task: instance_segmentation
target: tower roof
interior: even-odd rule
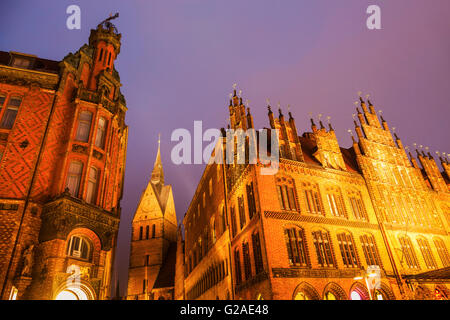
[[[151,182],[153,185],[161,187],[164,186],[164,175],[162,163],[161,159],[160,146],[160,137],[158,140],[158,150],[151,177]]]

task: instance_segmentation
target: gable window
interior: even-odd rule
[[[331,212],[333,216],[338,217],[343,217],[347,218],[347,215],[345,209],[343,198],[338,188],[330,188],[328,189],[327,190],[327,197],[330,209]]]
[[[288,253],[289,263],[295,266],[307,266],[307,259],[305,239],[303,230],[298,228],[291,228],[289,229],[285,229],[285,239]]]
[[[450,265],[450,260],[448,252],[446,247],[445,244],[442,239],[438,238],[435,238],[434,241],[435,246],[439,255],[441,260],[444,267],[449,267]]]
[[[4,112],[0,126],[1,128],[8,129],[12,129],[20,106],[22,102],[22,98],[10,98],[6,109]]]
[[[323,215],[324,213],[321,200],[319,191],[318,186],[313,184],[307,183],[303,183],[305,197],[307,208],[307,212],[313,214],[319,214]]]
[[[93,167],[91,167],[89,171],[88,182],[86,196],[86,201],[89,203],[95,204],[97,195],[98,184],[99,176],[99,170]]]
[[[349,233],[341,233],[337,235],[337,236],[342,258],[345,266],[349,268],[354,268],[358,267],[358,261],[356,252],[352,237]]]
[[[89,137],[92,120],[92,113],[88,111],[82,111],[79,116],[78,127],[76,136],[76,140],[79,141],[83,142],[87,142],[89,141]]]
[[[410,239],[408,236],[403,236],[399,238],[399,241],[401,245],[402,255],[402,261],[405,261],[409,269],[419,269],[419,265]]]
[[[421,251],[426,265],[428,269],[436,269],[437,267],[436,263],[431,251],[429,244],[427,240],[423,238],[418,238],[417,241],[419,245],[419,247]]]
[[[71,237],[69,241],[68,252],[67,254],[72,257],[81,259],[85,260],[89,260],[90,256],[91,246],[87,239],[83,237],[75,235]]]
[[[316,251],[317,256],[319,265],[323,267],[335,267],[335,264],[333,256],[332,249],[328,232],[322,231],[316,231],[312,233],[313,237],[313,240]]]
[[[376,245],[374,237],[371,235],[361,235],[360,239],[365,257],[366,261],[368,265],[379,265],[381,268],[381,263]]]
[[[95,142],[95,146],[102,149],[104,148],[106,133],[107,121],[104,119],[106,118],[100,117],[98,123],[97,132]]]
[[[254,193],[253,182],[251,182],[246,186],[247,196],[247,200],[249,215],[249,219],[251,220],[256,212],[256,206]]]
[[[66,183],[66,187],[68,188],[71,195],[75,197],[77,197],[79,193],[80,184],[83,167],[83,163],[78,161],[72,161],[69,166],[68,174]]]
[[[277,178],[277,191],[280,205],[282,210],[293,211],[300,211],[296,201],[296,197],[295,188],[293,179],[288,179],[284,178]]]

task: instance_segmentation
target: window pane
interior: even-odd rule
[[[88,142],[92,119],[92,113],[90,112],[82,112],[79,117],[78,129],[77,130],[76,140],[83,142]]]
[[[80,162],[71,162],[69,168],[66,186],[69,190],[70,194],[75,197],[77,197],[78,196],[81,177],[82,170],[84,165]]]
[[[95,145],[100,148],[104,148],[105,137],[106,129],[106,121],[104,118],[100,118],[98,124],[97,132],[96,136]]]
[[[86,201],[90,203],[95,203],[97,190],[98,180],[98,170],[92,167],[91,166],[89,173],[89,177],[88,184],[87,188]]]
[[[10,129],[13,127],[15,120],[17,115],[18,109],[8,107],[5,111],[2,119],[1,128]]]

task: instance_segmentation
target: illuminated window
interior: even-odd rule
[[[10,98],[6,109],[4,112],[0,126],[2,128],[6,129],[10,129],[13,127],[19,108],[21,104],[22,100],[21,98]]]
[[[76,138],[77,141],[85,142],[89,142],[89,137],[92,120],[92,113],[88,111],[84,111],[80,113],[79,118],[77,131]]]
[[[250,257],[249,244],[248,242],[244,242],[242,245],[243,256],[244,270],[245,279],[248,280],[251,278],[251,262]]]
[[[307,208],[307,212],[313,214],[321,214],[323,215],[324,213],[320,196],[319,190],[317,185],[315,185],[303,183],[305,197]]]
[[[97,132],[95,142],[95,146],[103,149],[104,148],[106,133],[107,121],[104,119],[106,118],[101,117],[98,122]]]
[[[78,161],[72,161],[69,166],[68,174],[66,183],[66,187],[68,188],[71,195],[75,197],[77,197],[79,193],[80,184],[83,167],[82,163]]]
[[[296,228],[285,229],[285,239],[288,253],[289,263],[296,266],[306,266],[307,264],[306,246],[304,233],[302,229]]]
[[[376,244],[373,236],[371,235],[361,235],[360,239],[367,264],[368,265],[376,265],[381,266],[381,261],[380,261],[378,252]]]
[[[11,289],[10,293],[9,300],[17,300],[18,290],[17,288],[13,286]]]
[[[367,220],[367,216],[362,198],[360,192],[349,192],[349,197],[353,213],[355,218],[361,220]]]
[[[316,231],[312,233],[313,237],[313,240],[316,251],[317,256],[319,265],[323,267],[334,267],[335,265],[333,256],[332,249],[328,232],[322,231]]]
[[[28,69],[31,65],[31,61],[32,60],[21,57],[14,57],[12,62],[11,65],[12,67],[19,68]]]
[[[363,300],[360,294],[356,291],[352,291],[350,296],[351,300]]]
[[[289,211],[300,211],[297,203],[296,196],[295,187],[293,179],[277,178],[277,191],[280,205],[281,209]]]
[[[238,198],[238,205],[239,213],[240,229],[242,230],[246,223],[246,219],[244,203],[244,198],[245,197],[241,196],[239,197]]]
[[[352,237],[349,233],[341,233],[337,235],[337,236],[342,258],[345,266],[349,268],[354,268],[358,267],[358,261],[356,252]]]
[[[89,203],[95,204],[97,195],[98,184],[99,176],[99,170],[93,167],[91,167],[89,171],[88,182],[86,196],[86,201]]]
[[[213,195],[212,194],[212,178],[210,178],[209,183],[209,196]]]
[[[402,255],[402,260],[404,260],[409,268],[412,269],[419,269],[419,265],[413,248],[410,240],[408,236],[403,236],[399,238],[399,241],[401,245]]]
[[[328,188],[327,191],[327,197],[330,209],[331,212],[333,216],[340,217],[344,217],[346,218],[347,216],[344,203],[343,198],[338,188]]]
[[[449,267],[450,265],[450,260],[448,252],[446,247],[445,244],[442,239],[438,238],[435,238],[434,241],[435,246],[439,255],[441,260],[444,267]]]
[[[235,271],[236,281],[236,285],[239,285],[242,281],[242,274],[240,260],[240,256],[238,248],[237,250],[236,248],[234,253],[235,267]]]
[[[252,235],[252,241],[253,253],[255,268],[256,274],[258,274],[264,271],[263,261],[262,257],[261,246],[260,237],[258,232],[257,232]]]
[[[246,185],[247,196],[247,200],[249,215],[249,219],[252,219],[253,217],[256,213],[256,205],[254,193],[253,182],[250,182],[250,183]]]
[[[68,253],[67,253],[69,256],[85,260],[90,260],[90,251],[91,246],[87,239],[83,237],[74,235],[70,239],[68,247]]]
[[[429,244],[427,240],[423,238],[418,238],[417,240],[418,244],[423,256],[426,265],[428,269],[436,269],[437,267],[435,260],[431,252],[431,250]]]

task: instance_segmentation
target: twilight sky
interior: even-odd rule
[[[193,131],[193,120],[202,120],[204,129],[226,127],[228,96],[235,82],[249,101],[256,127],[268,126],[265,100],[269,97],[274,111],[279,100],[286,114],[289,103],[300,134],[310,130],[309,111],[316,119],[319,113],[330,117],[341,146],[349,147],[351,139],[346,130],[353,127],[352,115],[358,91],[369,94],[376,109],[381,109],[390,127],[394,127],[405,145],[421,144],[429,147],[433,155],[436,150],[450,153],[449,127],[450,59],[450,0],[398,0],[394,1],[366,0],[285,0],[281,1],[245,0],[148,0],[107,1],[63,0],[0,0],[0,50],[23,52],[59,61],[69,52],[76,52],[88,39],[90,30],[111,13],[120,12],[120,17],[114,22],[122,35],[122,48],[116,64],[129,110],[126,119],[129,129],[128,151],[122,216],[119,234],[118,260],[122,295],[126,288],[131,220],[141,192],[148,182],[156,155],[158,134],[161,133],[161,148],[166,183],[173,186],[177,215],[182,221],[205,165],[173,165],[169,153],[175,144],[170,141],[171,132],[178,127]],[[366,8],[374,3],[381,7],[382,30],[367,30],[366,25]],[[66,25],[66,7],[75,3],[81,7],[81,30],[67,30]]]

